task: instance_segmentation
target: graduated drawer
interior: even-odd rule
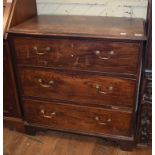
[[[20,64],[39,66],[53,67],[66,69],[83,70],[91,71],[106,72],[126,73],[135,74],[137,73],[138,65],[139,65],[138,60],[139,56],[140,46],[138,43],[127,43],[119,42],[101,41],[93,40],[59,39],[47,39],[25,38],[15,38],[14,41],[16,55],[17,63]]]
[[[20,77],[21,81],[22,90],[23,90],[22,94],[25,96],[37,97],[41,98],[52,99],[56,99],[66,101],[70,101],[79,103],[84,104],[92,104],[99,105],[114,106],[133,107],[133,106],[135,99],[135,95],[136,81],[134,80],[130,80],[113,77],[106,76],[88,75],[86,74],[68,73],[56,71],[39,69],[28,69],[24,68],[19,70]]]
[[[61,104],[52,102],[48,102],[31,100],[25,100],[24,103],[25,113],[25,117],[28,122],[42,125],[52,127],[56,129],[61,129],[68,130],[77,131],[85,133],[108,134],[116,135],[129,136],[131,135],[132,125],[132,113],[128,112],[118,111],[114,110],[110,110],[95,108],[81,106],[73,105]]]

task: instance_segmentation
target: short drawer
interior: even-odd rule
[[[21,84],[23,92],[21,93],[25,96],[28,96],[37,97],[45,99],[57,99],[59,100],[75,102],[83,104],[90,104],[110,106],[114,106],[133,107],[135,99],[135,95],[136,81],[134,80],[130,80],[113,77],[92,75],[80,74],[68,72],[67,73],[63,72],[49,70],[39,69],[31,69],[23,68],[25,69],[20,69],[19,72],[21,80]]]
[[[95,108],[65,104],[56,103],[52,102],[48,102],[32,100],[26,100],[24,101],[25,113],[25,118],[29,123],[33,123],[43,125],[47,127],[47,126],[51,128],[68,130],[86,133],[99,134],[108,134],[126,136],[131,136],[132,124],[132,113],[124,112],[120,111],[110,110]]]
[[[77,70],[83,70],[101,72],[128,73],[133,74],[137,73],[139,58],[140,45],[137,43],[133,43],[113,42],[107,41],[85,40],[81,40],[71,39],[73,40],[65,39],[54,39],[46,40],[48,39],[25,38],[15,38],[14,41],[17,62],[18,64],[27,65],[42,66],[58,68]]]

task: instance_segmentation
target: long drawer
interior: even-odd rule
[[[67,105],[58,103],[41,101],[31,100],[24,100],[25,116],[26,121],[28,122],[50,127],[51,128],[68,130],[86,133],[96,134],[100,134],[102,135],[107,134],[116,135],[127,136],[131,136],[132,132],[132,113],[128,112],[118,111],[114,110],[110,110],[80,106],[72,105]]]
[[[88,40],[66,39],[47,39],[25,38],[15,38],[14,41],[17,63],[24,65],[43,66],[50,67],[67,69],[82,70],[104,72],[124,73],[129,74],[137,74],[137,71],[139,63],[139,57],[140,45],[137,43],[130,43],[116,42],[104,41]]]
[[[88,104],[103,105],[110,106],[114,106],[133,107],[135,101],[135,97],[136,93],[135,94],[136,86],[136,82],[135,80],[131,80],[113,77],[105,76],[101,76],[81,74],[74,73],[68,72],[68,73],[56,71],[40,69],[31,69],[26,68],[22,69],[19,69],[22,91],[22,95],[25,96],[37,97],[45,99],[56,99],[65,101],[69,102],[69,101],[83,104],[87,103]]]

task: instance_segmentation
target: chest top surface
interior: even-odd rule
[[[136,19],[117,17],[107,17],[85,16],[69,16],[51,15],[53,16],[47,15],[40,15],[32,18],[10,29],[9,33],[26,34],[44,35],[53,36],[70,36],[100,38],[122,39],[141,40],[145,40],[145,36],[144,23],[143,19]]]

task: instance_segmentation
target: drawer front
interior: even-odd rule
[[[129,107],[133,107],[135,95],[135,82],[137,81],[110,77],[106,76],[102,76],[88,75],[83,74],[77,75],[77,73],[64,73],[56,71],[27,69],[22,69],[20,70],[21,82],[24,96],[28,96],[44,98],[51,99],[61,99],[59,100],[78,102],[83,104],[83,103],[99,105],[105,105],[109,106],[111,105]]]
[[[17,38],[14,40],[17,62],[19,64],[31,65],[38,66],[43,66],[50,67],[67,69],[82,70],[92,71],[105,72],[128,73],[132,74],[136,74],[138,66],[139,44],[133,43],[110,42],[106,41],[96,41],[78,40],[56,39],[47,40],[43,39],[35,39]]]
[[[26,100],[24,101],[25,111],[25,116],[27,121],[31,123],[35,123],[51,127],[58,129],[66,129],[74,131],[87,132],[87,133],[108,134],[127,136],[130,136],[131,134],[132,115],[133,114],[120,111],[114,111],[102,109],[98,109],[94,108],[80,106],[70,105],[58,104],[51,102],[52,103],[37,101]]]

